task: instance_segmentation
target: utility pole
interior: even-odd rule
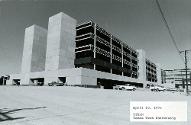
[[[184,51],[180,51],[180,53],[183,53],[184,52],[185,62],[184,60],[185,64],[186,76],[186,91],[187,97],[189,93],[188,90],[188,77],[187,79],[188,75],[187,77],[188,73],[187,62],[187,53],[190,51],[191,51],[191,50],[184,50]]]
[[[190,86],[191,84],[191,71],[190,74],[190,81],[189,79],[190,82]]]

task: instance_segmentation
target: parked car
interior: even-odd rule
[[[135,91],[136,89],[136,87],[135,86],[127,85],[129,84],[125,85],[117,85],[118,89],[121,90],[128,90]]]
[[[165,87],[161,86],[151,86],[150,89],[152,91],[165,91],[167,89]]]
[[[47,84],[50,86],[64,86],[65,84],[66,83],[62,83],[56,82],[55,81]]]
[[[177,92],[179,90],[176,88],[167,88],[166,91],[170,91]]]

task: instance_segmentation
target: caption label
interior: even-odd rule
[[[135,122],[155,122],[172,121],[187,121],[187,102],[185,101],[131,101],[130,104],[130,121]]]

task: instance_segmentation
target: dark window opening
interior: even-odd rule
[[[20,85],[20,79],[13,79],[13,85]]]
[[[83,67],[84,68],[90,69],[94,69],[94,65],[89,63],[90,64],[81,64],[75,65],[75,68]]]
[[[124,71],[124,76],[126,76],[131,77],[131,73],[125,73]]]
[[[96,35],[105,40],[109,42],[110,42],[110,37],[106,35],[103,33],[102,33],[98,30],[96,30]]]
[[[85,34],[81,36],[77,36],[76,38],[76,42],[78,40],[87,39],[89,38],[87,37],[92,38],[92,34]]]
[[[118,56],[121,57],[122,57],[122,53],[119,52],[113,49],[112,52],[113,54]]]
[[[88,44],[94,45],[94,40],[91,38],[87,38],[89,39],[79,40],[81,41],[76,41],[76,47],[85,46],[86,45],[90,45]]]
[[[110,52],[110,47],[105,45],[106,44],[103,44],[97,41],[96,44],[96,46],[100,48],[109,52]]]
[[[135,67],[132,67],[133,72],[134,71],[138,71],[139,70]]]
[[[81,29],[79,28],[85,27],[93,24],[91,23],[93,22],[87,22],[89,23],[82,24],[77,26],[76,29]]]
[[[137,53],[132,53],[132,56],[136,58],[137,58]]]
[[[66,77],[58,77],[59,82],[64,83],[66,83]]]
[[[122,66],[122,62],[117,61],[113,59],[112,62],[112,64],[114,64],[121,67]]]
[[[44,78],[33,78],[31,79],[30,79],[32,84],[39,86],[43,86],[44,84]]]
[[[134,74],[136,73],[132,74],[132,78],[138,78],[137,72],[136,74]]]
[[[110,69],[108,68],[103,67],[98,65],[96,65],[96,70],[106,72],[110,73]]]
[[[113,40],[112,41],[112,45],[119,47],[121,50],[121,44]]]
[[[6,85],[7,81],[8,79],[9,81],[10,76],[1,76],[0,79],[0,85]]]
[[[122,72],[114,69],[112,69],[112,73],[118,75],[122,75]]]
[[[132,63],[136,65],[139,63],[135,60],[132,60]]]
[[[86,50],[91,49],[91,45],[87,45],[87,46],[80,47],[75,49],[75,52]]]
[[[76,60],[78,58],[89,57],[93,57],[94,54],[92,50],[87,50],[89,51],[79,52],[75,54],[76,56]]]
[[[96,59],[98,59],[108,62],[110,62],[110,58],[98,53],[96,53]]]
[[[84,34],[90,33],[94,33],[94,29],[93,26],[88,26],[88,27],[80,29],[76,31],[76,36],[78,36]]]
[[[123,46],[123,51],[129,54],[132,52],[128,49],[124,47]]]
[[[123,56],[124,59],[130,62],[131,61],[130,57]]]
[[[123,67],[127,69],[130,69],[131,71],[131,66],[129,65],[124,64]]]

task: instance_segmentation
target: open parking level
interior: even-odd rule
[[[168,92],[154,92],[143,90],[129,91],[111,90],[99,89],[85,88],[65,86],[58,87],[58,86],[51,87],[49,86],[2,86],[0,89],[0,124],[3,125],[146,125],[150,124],[157,125],[163,125],[167,124],[163,122],[153,123],[137,123],[129,121],[129,107],[130,101],[188,101],[188,122],[179,122],[175,123],[168,122],[168,125],[191,125],[191,116],[190,118],[191,110],[190,106],[191,104],[191,96],[185,96],[184,93],[174,92],[176,93]]]

